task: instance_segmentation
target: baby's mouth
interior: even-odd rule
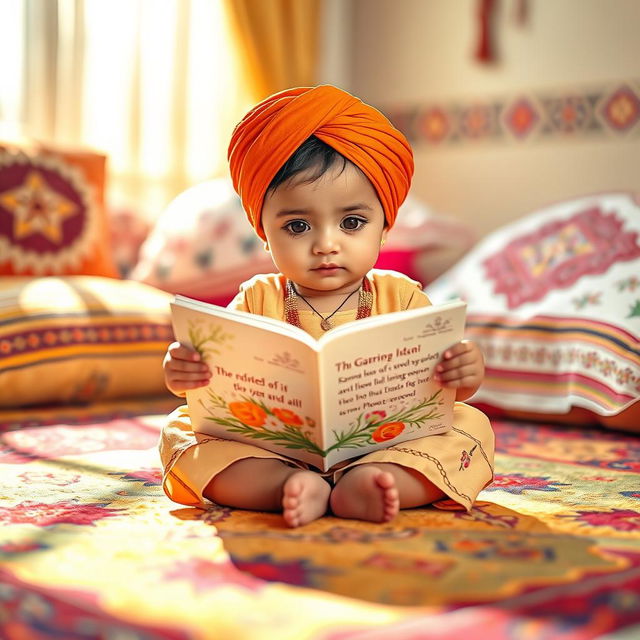
[[[318,266],[313,269],[315,271],[328,271],[337,270],[343,268],[338,265],[333,263],[326,263],[328,264],[323,264]]]

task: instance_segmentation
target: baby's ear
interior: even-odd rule
[[[389,229],[388,227],[385,227],[382,232],[380,243],[381,248],[385,243],[386,242]]]

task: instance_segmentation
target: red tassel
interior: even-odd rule
[[[490,33],[491,15],[495,8],[495,0],[479,0],[479,38],[475,56],[478,60],[484,63],[490,62],[494,60],[494,52],[492,46],[492,34]]]

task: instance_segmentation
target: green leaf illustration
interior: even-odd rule
[[[222,347],[233,339],[233,335],[225,332],[220,325],[209,324],[203,325],[202,324],[190,323],[189,328],[189,339],[195,350],[204,358],[213,354],[218,355],[221,353],[218,347]]]
[[[630,311],[628,316],[626,317],[629,317],[627,318],[640,316],[640,300],[636,300],[634,304],[630,307]]]

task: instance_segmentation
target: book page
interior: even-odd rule
[[[361,323],[367,330],[343,332],[334,339],[325,341],[321,355],[323,413],[327,427],[323,444],[329,466],[344,459],[411,439],[442,432],[451,428],[455,389],[443,389],[433,378],[435,368],[445,350],[462,339],[466,307],[462,302],[397,314],[386,314],[387,324]]]
[[[248,443],[308,462],[319,467],[323,466],[322,457],[320,427],[321,418],[318,379],[317,352],[294,337],[269,333],[251,323],[238,322],[230,318],[173,304],[172,309],[175,334],[180,343],[196,348],[212,371],[210,386],[187,392],[187,400],[194,430],[227,439],[232,439]]]

